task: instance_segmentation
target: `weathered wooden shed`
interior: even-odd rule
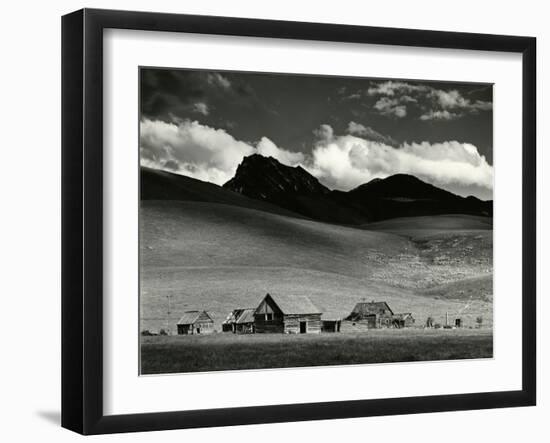
[[[244,308],[242,309],[236,309],[231,312],[227,317],[222,324],[222,331],[242,334],[247,333],[254,333],[255,329],[254,324],[254,316],[255,308]]]
[[[206,311],[200,311],[186,311],[177,323],[177,331],[178,335],[210,334],[214,332],[214,321]]]
[[[394,313],[387,303],[383,301],[381,302],[372,301],[370,302],[361,302],[357,303],[350,315],[345,318],[346,322],[350,322],[353,327],[362,327],[366,326],[368,329],[387,328],[399,328],[410,327],[414,325],[415,320],[411,313]],[[346,327],[346,330],[350,329]]]
[[[396,328],[401,328],[410,327],[414,326],[415,320],[411,313],[399,313],[394,315],[392,319],[392,326]]]
[[[335,313],[328,312],[324,312],[321,316],[321,321],[322,325],[321,328],[322,332],[334,333],[335,332],[340,332],[341,326],[342,316]]]
[[[357,303],[351,313],[345,320],[358,323],[366,323],[369,329],[372,329],[392,326],[392,320],[394,313],[386,302],[380,302],[373,301],[369,302],[361,302]]]
[[[273,296],[267,293],[254,312],[255,333],[287,333],[291,334],[308,333],[321,333],[321,311],[311,301],[308,297],[304,296],[279,295]]]

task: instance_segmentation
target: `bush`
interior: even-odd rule
[[[141,330],[141,335],[144,336],[152,336],[156,334],[154,334],[148,330],[143,330],[142,332]]]
[[[159,330],[159,335],[164,336],[165,336],[169,335],[167,331],[166,330],[162,328],[162,329]]]

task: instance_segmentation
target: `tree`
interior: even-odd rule
[[[477,327],[480,328],[481,328],[481,327],[483,323],[483,317],[481,315],[476,318]]]
[[[426,321],[426,327],[428,328],[432,328],[434,325],[434,321],[433,317],[429,316]]]

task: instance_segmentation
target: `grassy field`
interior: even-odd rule
[[[143,337],[141,354],[142,364],[142,374],[156,374],[180,372],[195,372],[240,369],[252,369],[376,363],[483,358],[492,358],[493,341],[491,329],[472,330],[468,329],[456,330],[445,330],[412,329],[408,330],[372,330],[367,333],[350,334],[290,335],[256,334],[250,335],[216,334],[208,336],[165,336]]]

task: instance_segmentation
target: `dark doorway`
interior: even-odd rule
[[[300,333],[307,333],[307,322],[305,321],[301,321],[300,324]]]

